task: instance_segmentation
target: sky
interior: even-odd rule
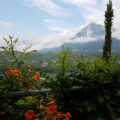
[[[0,0],[0,44],[2,45],[6,44],[3,41],[3,36],[7,36],[9,35],[17,37],[19,37],[21,44],[17,47],[21,48],[25,46],[27,44],[32,44],[34,49],[41,49],[47,46],[48,47],[52,47],[52,43],[50,46],[49,43],[53,42],[58,39],[61,39],[65,34],[70,35],[68,34],[73,34],[75,31],[92,22],[94,22],[98,24],[104,24],[104,12],[106,9],[106,4],[107,4],[109,0]],[[113,4],[114,14],[114,22],[113,26],[118,30],[120,30],[120,13],[119,15],[120,10],[119,8],[120,4],[120,0],[112,0]],[[57,43],[53,45],[59,45],[58,41]]]

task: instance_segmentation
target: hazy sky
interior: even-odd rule
[[[41,43],[41,47],[43,47],[45,42],[45,41],[49,41],[53,36],[56,36],[60,34],[63,34],[68,31],[72,30],[72,29],[89,23],[92,22],[103,24],[104,18],[104,12],[106,8],[106,4],[109,0],[0,0],[0,37],[8,35],[17,36],[24,42],[29,42],[35,45],[36,44]],[[120,0],[112,0],[113,2],[113,6],[115,15],[114,20],[114,26],[116,29],[120,29]]]

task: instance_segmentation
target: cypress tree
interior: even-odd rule
[[[105,25],[105,42],[103,48],[103,58],[107,61],[108,61],[111,55],[111,50],[112,36],[111,38],[112,30],[111,32],[112,24],[112,20],[114,16],[113,10],[112,7],[112,2],[113,1],[109,0],[109,3],[107,5],[107,10],[105,12],[105,19],[104,23]]]

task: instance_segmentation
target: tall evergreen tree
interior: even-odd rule
[[[111,38],[112,31],[111,30],[112,26],[112,22],[114,15],[112,7],[112,2],[113,1],[109,0],[109,3],[107,5],[107,10],[105,12],[105,22],[104,20],[105,28],[105,42],[103,48],[103,58],[107,61],[108,61],[111,55],[111,50],[112,36]]]

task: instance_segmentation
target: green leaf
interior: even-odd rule
[[[3,37],[3,38],[7,44],[9,44],[9,40],[6,39],[8,38]]]
[[[3,46],[1,47],[0,48],[0,49],[7,50],[7,48]]]
[[[15,45],[18,41],[18,36],[14,41]]]

